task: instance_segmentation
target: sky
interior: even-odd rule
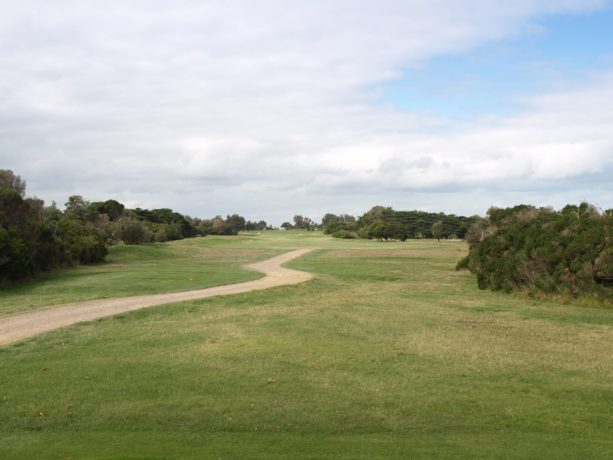
[[[0,1],[0,169],[10,169],[27,181],[27,193],[62,206],[70,195],[79,194],[92,201],[114,198],[130,207],[169,208],[198,218],[236,213],[278,225],[298,214],[318,220],[327,212],[361,215],[374,205],[467,215],[484,214],[490,206],[511,206],[522,203],[558,208],[585,200],[603,209],[613,208],[613,1],[597,0],[324,0],[292,1],[286,0],[68,1]]]

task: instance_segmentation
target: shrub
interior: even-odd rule
[[[142,221],[134,217],[124,216],[116,221],[113,226],[113,233],[117,239],[122,241],[126,244],[139,244],[149,242],[151,242],[153,237],[152,233],[146,228]]]
[[[354,239],[358,237],[356,233],[346,230],[337,230],[336,232],[332,233],[332,237],[336,238],[347,239]]]
[[[505,291],[525,289],[549,292],[567,293],[572,295],[593,294],[598,297],[612,298],[611,284],[613,276],[612,222],[610,213],[601,213],[587,203],[583,203],[579,206],[566,206],[560,213],[547,208],[539,208],[523,205],[505,209],[492,209],[488,211],[489,221],[475,223],[480,228],[468,232],[472,235],[469,256],[458,263],[457,268],[468,268],[476,274],[479,287]]]

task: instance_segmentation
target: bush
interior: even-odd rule
[[[456,270],[468,269],[469,267],[469,256],[466,256],[460,260],[456,265]]]
[[[354,232],[349,231],[345,230],[337,230],[336,232],[332,233],[332,237],[336,238],[347,239],[353,239],[357,238],[357,234]]]
[[[613,285],[613,247],[606,248],[599,254],[594,263],[594,272],[596,280],[604,284],[609,286]]]
[[[123,241],[126,244],[138,244],[151,242],[153,239],[153,234],[146,227],[143,222],[136,218],[127,216],[124,216],[116,221],[113,226],[113,233],[116,239]]]
[[[575,296],[594,293],[595,297],[613,299],[611,284],[613,277],[612,222],[611,213],[601,213],[585,202],[578,206],[567,206],[559,213],[547,208],[539,209],[524,205],[503,209],[493,209],[488,212],[490,217],[488,223],[478,222],[479,229],[468,232],[473,236],[468,257],[458,262],[457,268],[468,268],[476,274],[479,287],[507,291],[524,289],[554,293],[565,293]]]
[[[103,261],[108,251],[103,237],[92,225],[76,219],[70,218],[64,218],[59,222],[57,227],[58,243],[63,253],[62,260],[63,264],[94,263]]]

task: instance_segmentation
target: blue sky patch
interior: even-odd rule
[[[481,117],[510,115],[522,109],[522,101],[531,94],[538,94],[581,82],[596,72],[613,68],[613,8],[599,11],[572,15],[552,15],[540,19],[531,33],[490,43],[460,54],[452,54],[439,57],[425,63],[421,68],[406,68],[403,78],[386,83],[378,88],[383,102],[408,111],[413,111],[462,120],[469,120]]]

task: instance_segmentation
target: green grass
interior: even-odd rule
[[[177,262],[164,251],[247,252],[256,259],[297,247],[320,247],[316,251],[288,265],[317,274],[309,283],[245,294],[166,305],[66,328],[0,349],[0,458],[501,458],[612,458],[613,450],[613,309],[594,309],[478,290],[471,274],[454,271],[455,262],[467,250],[463,244],[428,242],[386,243],[334,240],[315,234],[277,232],[228,238],[207,238],[176,243],[172,250],[162,246],[143,249],[161,270]],[[219,267],[236,268],[234,257],[220,258]],[[129,248],[122,258],[134,257],[131,263],[145,262]]]
[[[213,236],[166,243],[132,246],[123,245],[111,247],[106,263],[90,266],[79,266],[45,273],[30,281],[22,282],[10,288],[0,289],[0,317],[47,308],[53,305],[84,300],[183,291],[241,282],[259,278],[262,274],[240,268],[243,265],[262,260],[292,249],[306,247],[319,248],[352,247],[343,241],[323,237],[319,232],[280,232],[248,233],[235,237]],[[382,247],[380,242],[360,242],[357,247]]]
[[[283,251],[272,248],[251,248],[246,245],[236,248],[228,237],[209,237],[204,245],[202,238],[168,243],[133,246],[111,246],[106,263],[92,266],[81,266],[48,272],[31,281],[22,282],[12,288],[0,290],[0,317],[39,309],[58,304],[91,299],[184,291],[240,282],[259,278],[261,274],[239,268],[242,265],[268,258]]]

